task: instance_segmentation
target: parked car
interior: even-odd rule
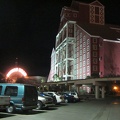
[[[72,95],[70,95],[67,93],[61,92],[63,93],[58,93],[64,96],[65,103],[71,103],[75,102],[76,98]]]
[[[74,96],[75,99],[74,100],[75,102],[79,102],[80,100],[80,98],[77,92],[73,91],[65,91],[67,92],[63,92],[68,94]]]
[[[52,97],[48,96],[43,95],[45,96],[41,95],[38,91],[38,101],[37,108],[36,109],[40,110],[44,108],[54,106],[55,105]]]
[[[53,103],[56,104],[56,97],[52,95],[47,93],[39,92],[39,95],[44,97],[47,96],[54,98],[53,99]]]
[[[64,100],[64,96],[60,95],[59,93],[55,92],[47,91],[49,92],[44,92],[42,93],[46,93],[52,96],[55,96],[56,98],[55,104],[58,104],[66,102]]]
[[[1,93],[0,93],[1,95],[10,96],[10,104],[6,109],[8,113],[12,113],[16,111],[17,110],[26,111],[34,109],[37,107],[38,97],[37,90],[35,86],[26,84],[10,83],[0,83]]]

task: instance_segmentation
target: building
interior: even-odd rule
[[[93,2],[88,4],[89,3],[84,3],[76,1],[73,1],[70,7],[63,7],[60,16],[61,18],[59,27],[59,31],[56,37],[56,41],[55,48],[53,48],[51,56],[51,67],[47,82],[63,81],[74,80],[83,80],[89,78],[95,78],[93,77],[100,78],[116,76],[120,76],[120,61],[119,63],[120,57],[119,55],[120,51],[120,26],[110,25],[105,23],[105,7],[97,0]]]

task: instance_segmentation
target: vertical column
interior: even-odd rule
[[[79,94],[80,92],[80,85],[76,85],[76,89]]]
[[[46,85],[46,90],[49,91],[49,85]]]
[[[69,85],[69,92],[71,90],[72,86],[71,84],[67,84]]]
[[[98,99],[99,97],[100,91],[99,90],[99,86],[96,85],[95,88],[95,98]]]
[[[105,86],[102,86],[102,98],[105,98]]]

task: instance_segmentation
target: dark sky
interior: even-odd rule
[[[15,67],[15,62],[17,57],[18,59],[18,65],[25,70],[28,74],[29,75],[35,75],[48,76],[50,68],[50,62],[51,52],[55,44],[55,40],[57,33],[59,25],[60,20],[60,16],[61,10],[63,6],[70,6],[72,0],[0,0],[0,72],[6,74],[11,68]],[[106,22],[108,23],[120,25],[120,1],[112,0],[99,0],[105,7]],[[77,1],[86,2],[91,2],[94,0],[79,0]]]

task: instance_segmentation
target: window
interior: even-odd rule
[[[97,65],[93,65],[93,71],[98,71],[98,66]]]
[[[90,49],[89,45],[88,47],[87,45],[87,51],[91,50]]]
[[[97,45],[93,45],[93,50],[97,50]]]
[[[17,96],[18,91],[18,87],[14,86],[7,86],[5,91],[5,95],[12,96]]]
[[[83,35],[83,41],[87,40],[86,39],[85,35],[84,37]]]
[[[82,50],[80,50],[80,55],[82,55]]]
[[[86,53],[86,49],[84,47],[83,51],[84,55]]]
[[[82,74],[82,69],[80,69],[80,74]]]
[[[79,50],[79,46],[77,46],[77,53]]]
[[[82,61],[82,56],[80,56],[80,61]]]
[[[87,65],[85,63],[87,62],[83,61],[83,66]]]
[[[87,72],[85,71],[85,67],[83,67],[83,73]]]
[[[79,40],[77,40],[77,47],[79,44]]]
[[[80,62],[80,67],[82,67],[82,62]]]
[[[90,66],[87,66],[87,72],[91,71],[90,70]]]
[[[80,38],[82,38],[82,33],[80,33]]]
[[[93,57],[97,57],[97,52],[95,50],[93,53]]]
[[[87,58],[90,58],[90,54],[91,53],[87,52]]]
[[[82,43],[82,38],[80,38],[80,43]]]
[[[88,58],[87,60],[87,65],[91,64],[90,63],[90,60]]]
[[[75,13],[72,15],[75,17],[77,17],[77,14]]]
[[[84,48],[86,44],[84,43],[86,42],[83,42],[83,46]]]
[[[93,38],[93,43],[97,43],[97,38]]]
[[[83,58],[84,61],[86,59],[86,55],[84,53]]]
[[[99,7],[95,7],[95,14],[98,15],[99,15]]]
[[[97,58],[93,58],[93,64],[97,64],[98,60],[97,62]]]
[[[82,44],[80,44],[80,49],[82,49]]]
[[[88,38],[87,40],[87,45],[91,44],[90,43],[90,40]]]

